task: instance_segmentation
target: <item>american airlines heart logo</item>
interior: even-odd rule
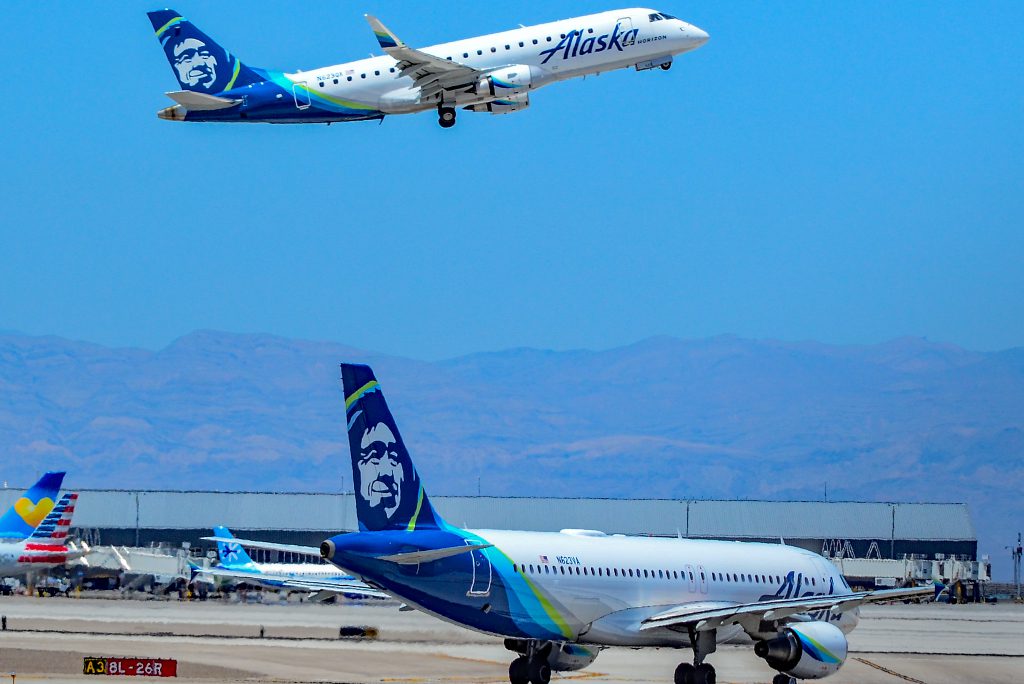
[[[16,502],[14,507],[17,514],[29,525],[34,528],[40,523],[53,508],[54,504],[53,500],[47,497],[42,498],[39,502],[35,503],[28,499],[23,497]]]

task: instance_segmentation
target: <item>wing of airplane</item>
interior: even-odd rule
[[[197,574],[237,580],[244,580],[277,588],[283,588],[313,592],[328,592],[334,594],[356,595],[377,598],[391,598],[388,594],[380,590],[372,588],[365,584],[353,579],[309,578],[263,573],[249,572],[220,567],[202,568],[197,566],[193,566]]]
[[[366,18],[385,53],[397,60],[401,75],[414,79],[414,86],[421,88],[421,97],[426,100],[445,90],[461,90],[474,85],[485,73],[469,66],[435,56],[409,47],[375,17],[367,13]]]
[[[220,542],[230,544],[237,544],[244,547],[308,555],[317,557],[321,556],[319,548],[297,545],[281,544],[277,543],[243,539],[232,537],[212,536],[202,537],[203,540],[208,541]]]
[[[698,631],[710,630],[729,625],[738,624],[756,625],[756,623],[778,621],[797,614],[823,610],[843,612],[864,604],[890,600],[928,596],[933,596],[933,587],[914,587],[910,588],[879,590],[841,595],[811,596],[772,600],[743,604],[728,605],[703,603],[685,604],[662,612],[645,619],[641,624],[641,631],[662,627],[680,630],[692,628]]]

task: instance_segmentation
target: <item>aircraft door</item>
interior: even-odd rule
[[[471,581],[467,596],[489,596],[492,579],[492,568],[489,560],[484,553],[482,549],[477,549],[470,552],[472,571]],[[480,542],[468,539],[464,541],[468,545],[473,545]]]
[[[309,108],[311,104],[310,95],[305,81],[301,81],[293,84],[293,95],[296,107],[301,110]]]
[[[620,42],[623,48],[626,48],[634,45],[636,38],[636,32],[633,31],[633,24],[630,17],[621,17],[617,20],[618,30],[621,36]]]

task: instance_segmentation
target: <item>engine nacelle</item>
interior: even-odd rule
[[[571,643],[543,642],[539,644],[522,639],[504,639],[505,649],[524,655],[545,658],[552,671],[573,671],[582,669],[590,665],[596,658],[599,652],[598,650]]]
[[[815,621],[793,624],[783,628],[777,637],[759,642],[755,646],[755,654],[762,658],[773,668],[798,679],[819,679],[835,673],[843,664],[847,656],[848,644],[846,637],[838,627],[826,622]]]
[[[564,643],[554,645],[548,657],[548,663],[553,671],[575,671],[588,667],[598,656],[598,650],[585,647],[578,644]]]
[[[506,97],[514,93],[523,93],[540,85],[545,79],[545,73],[536,67],[525,65],[514,65],[495,69],[489,72],[478,81],[474,90],[475,94],[482,97]]]
[[[529,94],[524,92],[492,100],[488,102],[471,105],[467,108],[475,112],[488,112],[494,114],[507,114],[525,109],[530,106]]]

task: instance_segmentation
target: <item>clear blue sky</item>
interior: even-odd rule
[[[719,334],[868,343],[910,334],[990,350],[1024,344],[1024,78],[1021,2],[682,3],[659,6],[707,30],[713,39],[667,72],[619,72],[538,91],[528,111],[504,117],[463,113],[455,130],[441,131],[432,114],[334,126],[192,125],[157,120],[175,83],[144,14],[154,3],[5,3],[3,26],[6,96],[1,109],[0,329],[74,337],[108,344],[158,347],[196,328],[271,332],[426,358],[516,346],[605,348],[657,334],[697,337]],[[176,8],[251,65],[309,69],[365,56],[377,47],[361,13],[376,12],[407,42],[423,45],[610,8],[607,2],[387,3],[177,2]]]

